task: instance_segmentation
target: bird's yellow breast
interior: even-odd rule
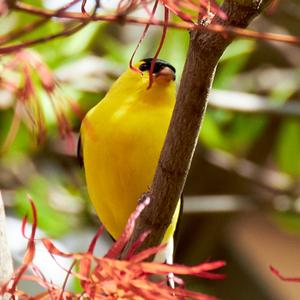
[[[174,86],[155,89],[155,86],[148,91],[127,95],[117,89],[110,93],[97,105],[89,111],[82,124],[81,130],[83,149],[84,164],[87,184],[89,195],[100,219],[108,231],[114,238],[118,238],[126,225],[129,215],[133,212],[142,193],[147,191],[152,181],[170,121],[175,101],[175,90]]]

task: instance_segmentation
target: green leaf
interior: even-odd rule
[[[240,39],[233,41],[226,49],[220,59],[220,62],[231,61],[243,56],[249,56],[255,49],[256,42],[254,40],[244,39]]]
[[[95,22],[89,24],[79,31],[63,41],[62,54],[67,57],[77,55],[85,51],[88,51],[94,39],[97,38],[103,34],[99,30],[100,28],[105,26],[105,23],[101,22]]]
[[[27,187],[21,188],[16,191],[16,210],[19,216],[23,217],[31,211],[29,202],[27,199],[27,194],[29,193],[33,199],[37,209],[38,215],[38,227],[42,229],[51,236],[56,237],[61,236],[67,232],[71,227],[72,222],[70,218],[66,218],[65,213],[58,211],[52,207],[49,203],[49,189],[56,187],[50,184],[50,180],[39,176],[35,176],[30,179]],[[32,220],[30,215],[30,220]]]
[[[273,220],[282,228],[287,231],[291,233],[298,234],[300,234],[300,220],[299,213],[288,211],[290,212],[277,212],[271,215]]]
[[[207,146],[213,148],[220,148],[224,150],[228,149],[228,142],[221,130],[218,124],[213,116],[213,112],[207,111],[202,127],[200,133],[200,140]]]
[[[246,64],[250,55],[255,48],[255,41],[241,39],[235,41],[229,46],[221,57],[220,64],[217,70],[216,75],[214,82],[214,87],[220,89],[230,88],[230,83],[234,76],[238,74]]]
[[[234,151],[242,152],[246,150],[260,135],[267,124],[268,120],[265,116],[249,116],[241,114],[237,114],[234,119],[230,125],[229,134],[227,135],[232,147]]]
[[[10,148],[9,149],[9,154],[12,155],[17,154],[15,153],[21,152],[28,153],[32,147],[33,143],[31,134],[28,129],[23,123],[24,122],[20,121],[21,123],[15,138]],[[13,111],[9,109],[9,110],[4,111],[0,111],[0,118],[1,122],[0,131],[0,147],[2,147],[5,140],[9,131],[11,125],[13,121]]]
[[[294,120],[290,119],[283,122],[279,131],[279,133],[275,153],[275,158],[277,162],[280,169],[295,176],[300,176],[300,125],[298,120]]]

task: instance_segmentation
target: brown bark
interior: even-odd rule
[[[170,126],[157,168],[155,176],[149,192],[144,196],[149,196],[151,200],[150,204],[144,210],[138,219],[133,233],[129,242],[123,252],[123,256],[131,246],[134,241],[144,232],[150,229],[151,233],[141,246],[140,250],[154,246],[160,243],[166,229],[170,223],[178,200],[182,192],[198,138],[201,123],[204,116],[207,104],[208,94],[210,90],[216,67],[219,59],[226,48],[233,41],[234,35],[203,31],[192,31],[190,34],[190,44],[184,69]],[[251,20],[262,12],[261,11],[271,0],[225,0],[222,8],[228,17],[226,21],[216,17],[212,22],[228,26],[234,26],[242,28],[247,27]]]

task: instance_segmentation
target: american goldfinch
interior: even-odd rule
[[[149,58],[142,60],[134,66],[138,70],[127,69],[114,83],[104,98],[86,114],[81,126],[81,141],[79,141],[78,153],[84,165],[87,187],[90,198],[102,223],[113,238],[117,239],[124,229],[130,215],[134,210],[141,195],[148,190],[153,178],[168,128],[175,103],[175,68],[165,61],[157,59],[154,66],[152,87],[148,88],[149,84],[150,70],[153,59]],[[162,242],[167,244],[166,250],[156,258],[160,261],[172,263],[173,255],[173,238],[180,211],[180,201],[179,201],[171,223],[166,232]]]

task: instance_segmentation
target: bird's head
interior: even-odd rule
[[[153,58],[145,58],[135,64],[133,69],[129,68],[121,75],[120,80],[123,82],[132,83],[135,89],[142,90],[148,90],[149,84],[150,79],[151,65],[153,61]],[[166,61],[159,59],[158,58],[155,62],[152,74],[153,74],[152,80],[152,84],[150,90],[156,89],[160,89],[171,88],[175,87],[175,81],[176,77],[175,75],[176,71],[174,67]]]
[[[163,60],[157,59],[155,62],[153,69],[153,79],[156,84],[168,85],[170,82],[175,81],[176,77],[175,72],[176,74],[176,69],[170,64],[167,62]],[[149,81],[150,74],[152,62],[153,62],[153,58],[146,58],[142,60],[135,66],[139,71],[144,78],[145,79]]]
[[[145,102],[152,103],[156,103],[158,99],[160,106],[164,99],[167,103],[171,99],[175,101],[175,74],[176,70],[172,65],[165,61],[158,58],[154,64],[152,82],[151,88],[149,88],[150,77],[152,58],[145,58],[134,65],[134,69],[128,68],[116,81],[108,93],[106,98],[113,99],[120,99],[117,101],[141,102],[141,98]]]

